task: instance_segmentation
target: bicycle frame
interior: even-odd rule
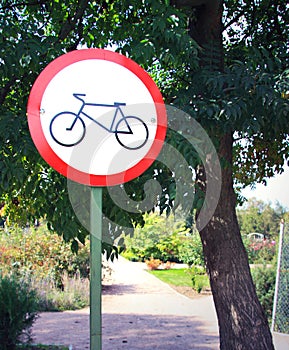
[[[81,114],[83,115],[104,129],[108,132],[113,133],[117,132],[116,131],[113,127],[114,127],[115,121],[118,113],[120,113],[121,117],[125,119],[125,116],[120,106],[125,106],[126,104],[127,103],[118,102],[114,102],[114,104],[102,104],[90,103],[86,103],[82,97],[86,96],[86,94],[82,94],[74,93],[73,96],[82,102],[82,105],[79,110],[75,119],[70,128],[67,128],[68,131],[72,130],[77,120],[77,118],[81,118]],[[112,122],[109,128],[99,122],[93,118],[83,111],[83,110],[85,106],[105,107],[109,107],[110,108],[114,107],[116,108]],[[131,134],[132,132],[128,124],[127,123],[128,131],[122,131],[121,133],[127,134]]]
[[[147,125],[141,118],[133,115],[126,116],[120,107],[126,105],[126,103],[120,102],[115,102],[112,104],[86,103],[84,99],[85,94],[74,93],[73,96],[82,102],[82,103],[77,113],[70,111],[63,111],[55,115],[51,120],[49,128],[51,136],[55,142],[64,147],[71,147],[80,143],[83,139],[85,137],[86,131],[85,117],[99,126],[107,132],[114,134],[117,141],[121,146],[129,150],[135,150],[144,146],[148,140],[149,132]],[[111,112],[106,120],[98,120],[99,116],[94,114],[94,107],[107,107],[112,109]],[[85,110],[86,105],[93,109],[91,110]],[[76,131],[72,133],[71,132],[76,125]]]

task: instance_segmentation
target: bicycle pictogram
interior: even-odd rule
[[[73,93],[74,97],[82,102],[82,105],[77,113],[70,111],[63,111],[55,115],[50,122],[50,134],[54,141],[60,145],[66,147],[71,147],[80,143],[85,137],[87,128],[84,119],[87,118],[101,127],[109,133],[114,133],[117,142],[123,147],[129,150],[137,150],[144,146],[148,140],[149,134],[148,128],[145,122],[140,118],[136,116],[126,116],[121,108],[127,104],[123,102],[115,102],[111,104],[89,103],[85,102],[84,98],[87,94],[79,93]],[[102,107],[115,108],[112,120],[109,126],[105,125],[91,116],[85,111],[85,107]]]

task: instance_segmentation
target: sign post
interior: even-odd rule
[[[55,59],[43,70],[36,80],[30,92],[27,109],[29,129],[35,145],[43,159],[57,171],[71,180],[91,187],[90,226],[90,350],[101,350],[101,307],[102,255],[102,187],[122,184],[139,176],[150,166],[159,154],[165,138],[167,126],[166,111],[162,96],[153,80],[139,65],[127,57],[111,51],[100,49],[85,49],[70,52]]]
[[[101,314],[102,316],[101,307],[102,275],[102,202],[102,187],[91,187],[91,200],[90,209],[91,213],[90,218],[91,222],[90,243],[90,350],[102,349],[102,342],[101,331],[102,323]]]

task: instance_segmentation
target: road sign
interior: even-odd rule
[[[54,169],[72,180],[87,185],[94,186],[91,190],[90,254],[91,258],[90,275],[90,350],[101,349],[101,265],[102,243],[102,186],[109,186],[123,183],[141,175],[154,161],[161,149],[165,137],[167,124],[165,107],[161,94],[156,85],[147,73],[132,60],[115,52],[99,49],[87,49],[70,52],[56,59],[45,68],[34,83],[29,98],[27,111],[29,127],[32,138],[40,154]]]
[[[70,52],[57,58],[44,69],[35,82],[30,93],[28,104],[28,120],[31,136],[40,154],[54,169],[74,181],[91,186],[104,186],[120,184],[131,180],[140,175],[150,166],[157,156],[162,146],[166,132],[166,115],[165,106],[160,92],[151,77],[137,64],[129,58],[111,51],[100,49],[84,49]]]

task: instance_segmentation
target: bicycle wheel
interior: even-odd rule
[[[119,120],[116,126],[115,132],[115,136],[120,145],[125,148],[130,150],[134,150],[139,149],[145,145],[148,139],[149,133],[148,128],[144,121],[137,117],[133,116],[126,116]]]
[[[86,129],[84,121],[76,114],[72,112],[61,112],[53,117],[50,124],[50,132],[51,136],[55,142],[62,146],[69,147],[75,146],[80,143],[83,139],[85,135]]]

